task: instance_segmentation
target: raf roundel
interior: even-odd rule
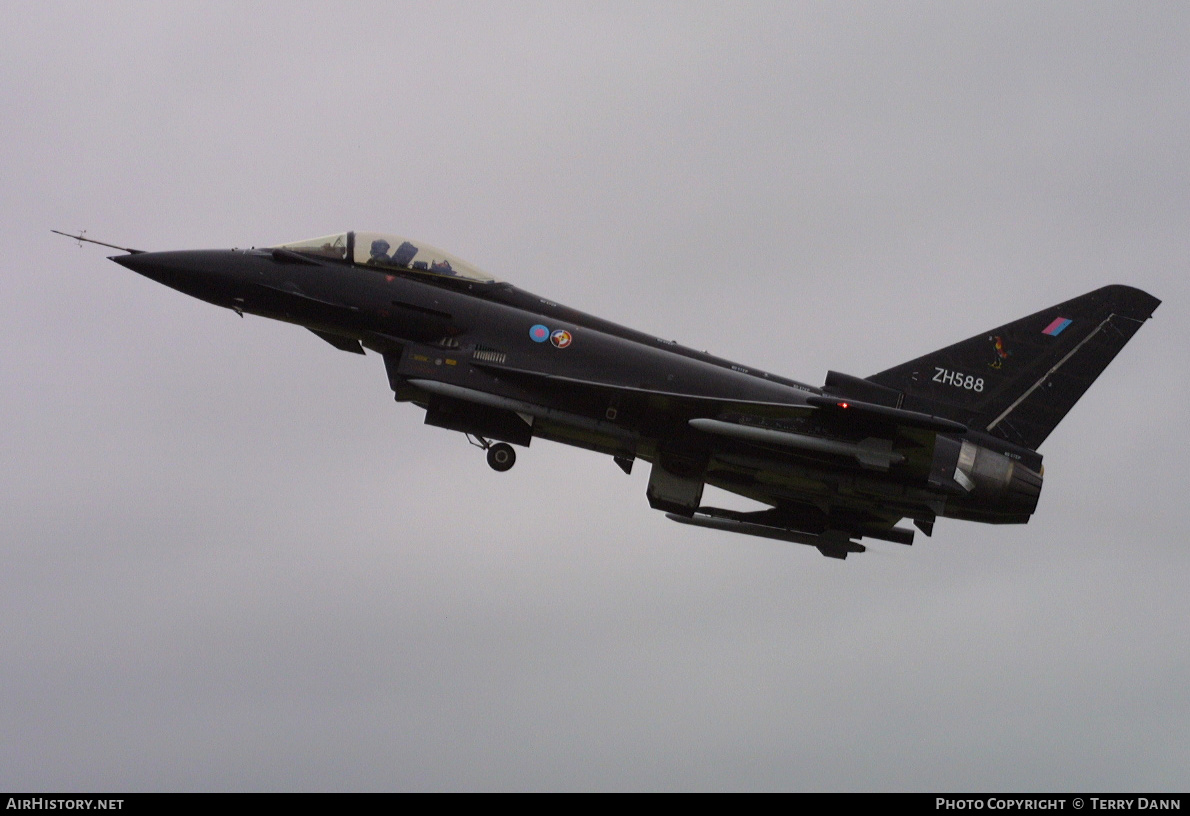
[[[534,342],[541,343],[550,338],[550,330],[545,325],[538,324],[531,327],[529,331],[529,336]]]
[[[566,349],[572,342],[572,335],[568,331],[559,329],[553,332],[550,338],[553,345],[560,349]]]

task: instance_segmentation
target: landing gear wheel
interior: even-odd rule
[[[488,447],[487,456],[487,462],[492,469],[498,472],[502,472],[507,471],[512,468],[516,460],[516,454],[512,446],[506,443],[497,443]]]

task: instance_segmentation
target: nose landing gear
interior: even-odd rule
[[[506,443],[496,443],[489,448],[486,456],[489,466],[494,470],[498,472],[503,472],[512,468],[515,463],[516,457],[516,453],[512,446]]]
[[[504,472],[509,470],[514,466],[516,459],[516,452],[512,446],[504,442],[493,443],[482,437],[476,436],[474,441],[468,433],[468,439],[472,444],[485,450],[488,465],[497,472]]]

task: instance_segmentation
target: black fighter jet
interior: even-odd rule
[[[676,522],[812,545],[833,559],[864,551],[862,537],[911,544],[915,531],[897,524],[907,518],[928,536],[937,516],[1000,524],[1026,523],[1035,509],[1042,485],[1041,443],[1161,302],[1145,292],[1121,284],[1104,287],[865,378],[831,371],[819,388],[702,353],[577,311],[496,280],[465,261],[418,241],[376,233],[348,232],[268,248],[157,252],[129,250],[110,259],[160,283],[219,306],[298,324],[340,350],[362,354],[367,347],[382,356],[396,400],[423,408],[426,424],[459,431],[485,450],[490,467],[503,472],[515,464],[515,448],[543,438],[607,454],[627,473],[638,458],[651,464],[647,501]],[[741,512],[706,506],[700,501],[707,483],[769,506],[765,511]]]

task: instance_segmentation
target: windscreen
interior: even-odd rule
[[[344,260],[347,256],[348,233],[342,233],[285,244],[278,247],[292,251],[339,260]]]

